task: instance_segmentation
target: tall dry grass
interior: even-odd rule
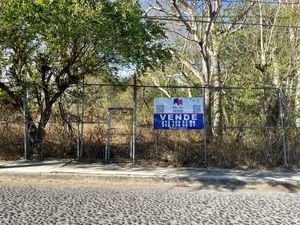
[[[139,163],[144,162],[157,165],[188,166],[205,166],[204,152],[205,150],[204,146],[203,131],[188,131],[176,130],[170,131],[154,130],[151,126],[138,124],[136,142],[136,157]],[[261,129],[246,129],[224,129],[224,137],[222,141],[214,141],[207,144],[208,161],[208,165],[212,167],[241,168],[263,168],[268,167],[281,166],[283,153],[279,148],[270,149],[265,130]],[[73,121],[71,130],[58,118],[51,120],[46,129],[46,136],[43,146],[43,158],[75,158],[77,149],[77,124]],[[23,155],[23,124],[20,115],[12,117],[11,114],[5,119],[10,118],[9,122],[0,125],[0,158],[8,160],[15,159],[20,159]],[[84,124],[83,137],[83,144],[84,150],[83,155],[83,159],[89,161],[100,161],[103,159],[106,141],[107,124],[104,123]],[[111,147],[112,155],[116,156],[129,157],[131,127],[127,124],[123,126],[121,122],[123,117],[116,118],[118,126],[115,132],[128,133],[128,136],[115,135],[111,140]],[[290,129],[286,131],[287,155],[289,166],[300,167],[300,129]],[[273,153],[279,163],[275,164],[270,160]],[[151,124],[150,119],[147,124]]]

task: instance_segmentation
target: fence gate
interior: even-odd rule
[[[108,108],[108,122],[106,138],[105,159],[106,162],[129,162],[132,158],[132,152],[133,146],[132,148],[133,132],[133,108]]]

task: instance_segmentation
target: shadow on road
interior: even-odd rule
[[[249,189],[268,188],[284,190],[293,193],[300,191],[300,180],[295,178],[299,178],[300,175],[296,173],[286,172],[259,171],[230,170],[226,169],[222,170],[220,169],[182,169],[181,173],[185,175],[183,180],[191,180],[193,183],[196,182],[200,185],[195,190],[202,190],[212,188],[217,190],[220,189],[233,191],[245,189]]]

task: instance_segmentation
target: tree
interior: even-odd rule
[[[22,110],[22,97],[27,91],[30,100],[37,103],[38,123],[34,123],[33,110],[29,110],[28,115],[32,145],[36,153],[41,157],[42,153],[41,145],[45,136],[45,128],[51,116],[53,106],[68,88],[78,83],[85,77],[107,74],[113,75],[120,67],[134,65],[142,69],[153,68],[170,57],[169,51],[164,47],[164,33],[159,23],[142,18],[143,13],[139,4],[132,0],[118,0],[114,1],[104,0],[91,0],[87,1],[75,0],[63,0],[59,1],[51,0],[18,0],[14,1],[4,0],[0,2],[0,64],[9,83],[0,82],[0,89],[6,93],[13,101],[15,108]],[[22,87],[22,91],[13,91],[11,87]]]
[[[173,24],[169,28],[169,32],[175,35],[175,40],[181,39],[185,41],[185,44],[181,43],[182,44],[174,48],[174,56],[182,65],[182,71],[189,71],[190,76],[196,77],[201,85],[209,87],[214,86],[214,91],[210,88],[206,88],[205,95],[205,106],[207,130],[207,140],[209,140],[212,134],[212,127],[223,127],[222,104],[221,91],[219,87],[223,86],[221,76],[222,72],[221,70],[223,61],[221,55],[222,43],[232,34],[243,28],[247,17],[255,2],[236,2],[235,4],[220,0],[213,1],[209,0],[198,1],[176,0],[167,1],[161,0],[155,0],[156,4],[149,8],[149,11],[154,10],[165,16],[158,16],[157,19],[165,19],[162,17],[167,17],[166,20]],[[213,133],[217,140],[222,140],[222,128],[216,128]],[[189,46],[188,50],[185,46]]]
[[[294,126],[299,114],[297,111],[298,92],[297,85],[299,66],[299,32],[297,32],[299,24],[299,6],[296,4],[289,4],[289,1],[283,2],[276,4],[267,4],[263,1],[259,1],[254,9],[248,26],[233,35],[224,43],[228,48],[223,52],[227,62],[227,70],[231,75],[228,84],[233,86],[256,87],[261,87],[262,91],[251,92],[247,90],[240,96],[243,100],[245,104],[240,109],[239,114],[245,108],[252,107],[251,112],[257,116],[256,121],[248,116],[241,117],[241,123],[252,125],[254,124],[267,127],[264,132],[265,148],[266,156],[271,164],[277,165],[283,162],[284,138],[288,136],[286,130],[282,130],[282,127]],[[232,119],[237,116],[230,111]],[[255,103],[247,96],[251,95]],[[231,108],[229,103],[226,108]]]

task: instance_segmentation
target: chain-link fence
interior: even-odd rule
[[[298,90],[270,88],[250,88],[226,87],[218,88],[210,87],[180,86],[130,85],[88,84],[71,87],[53,107],[51,118],[47,123],[45,134],[39,143],[44,158],[60,158],[64,157],[95,161],[134,162],[160,165],[195,166],[237,167],[246,167],[251,168],[286,165],[295,166],[300,166],[300,127],[296,126],[300,116],[297,110],[299,106],[294,92]],[[205,130],[159,130],[153,129],[154,97],[205,97],[211,102],[206,108]],[[33,115],[35,104],[29,101],[27,108],[32,118],[28,122],[28,135],[24,135],[24,117],[12,109],[7,109],[0,117],[1,158],[17,158],[23,155],[26,138],[27,136],[29,149],[32,153],[39,138],[32,130],[32,126],[38,127],[39,115]],[[207,116],[208,109],[211,116]]]
[[[0,144],[1,148],[0,153],[2,158],[6,160],[17,159],[22,157],[24,152],[23,144],[24,142],[24,132],[23,128],[24,126],[22,114],[15,112],[14,112],[13,108],[9,107],[4,107],[4,105],[0,105],[1,114],[0,115]]]

